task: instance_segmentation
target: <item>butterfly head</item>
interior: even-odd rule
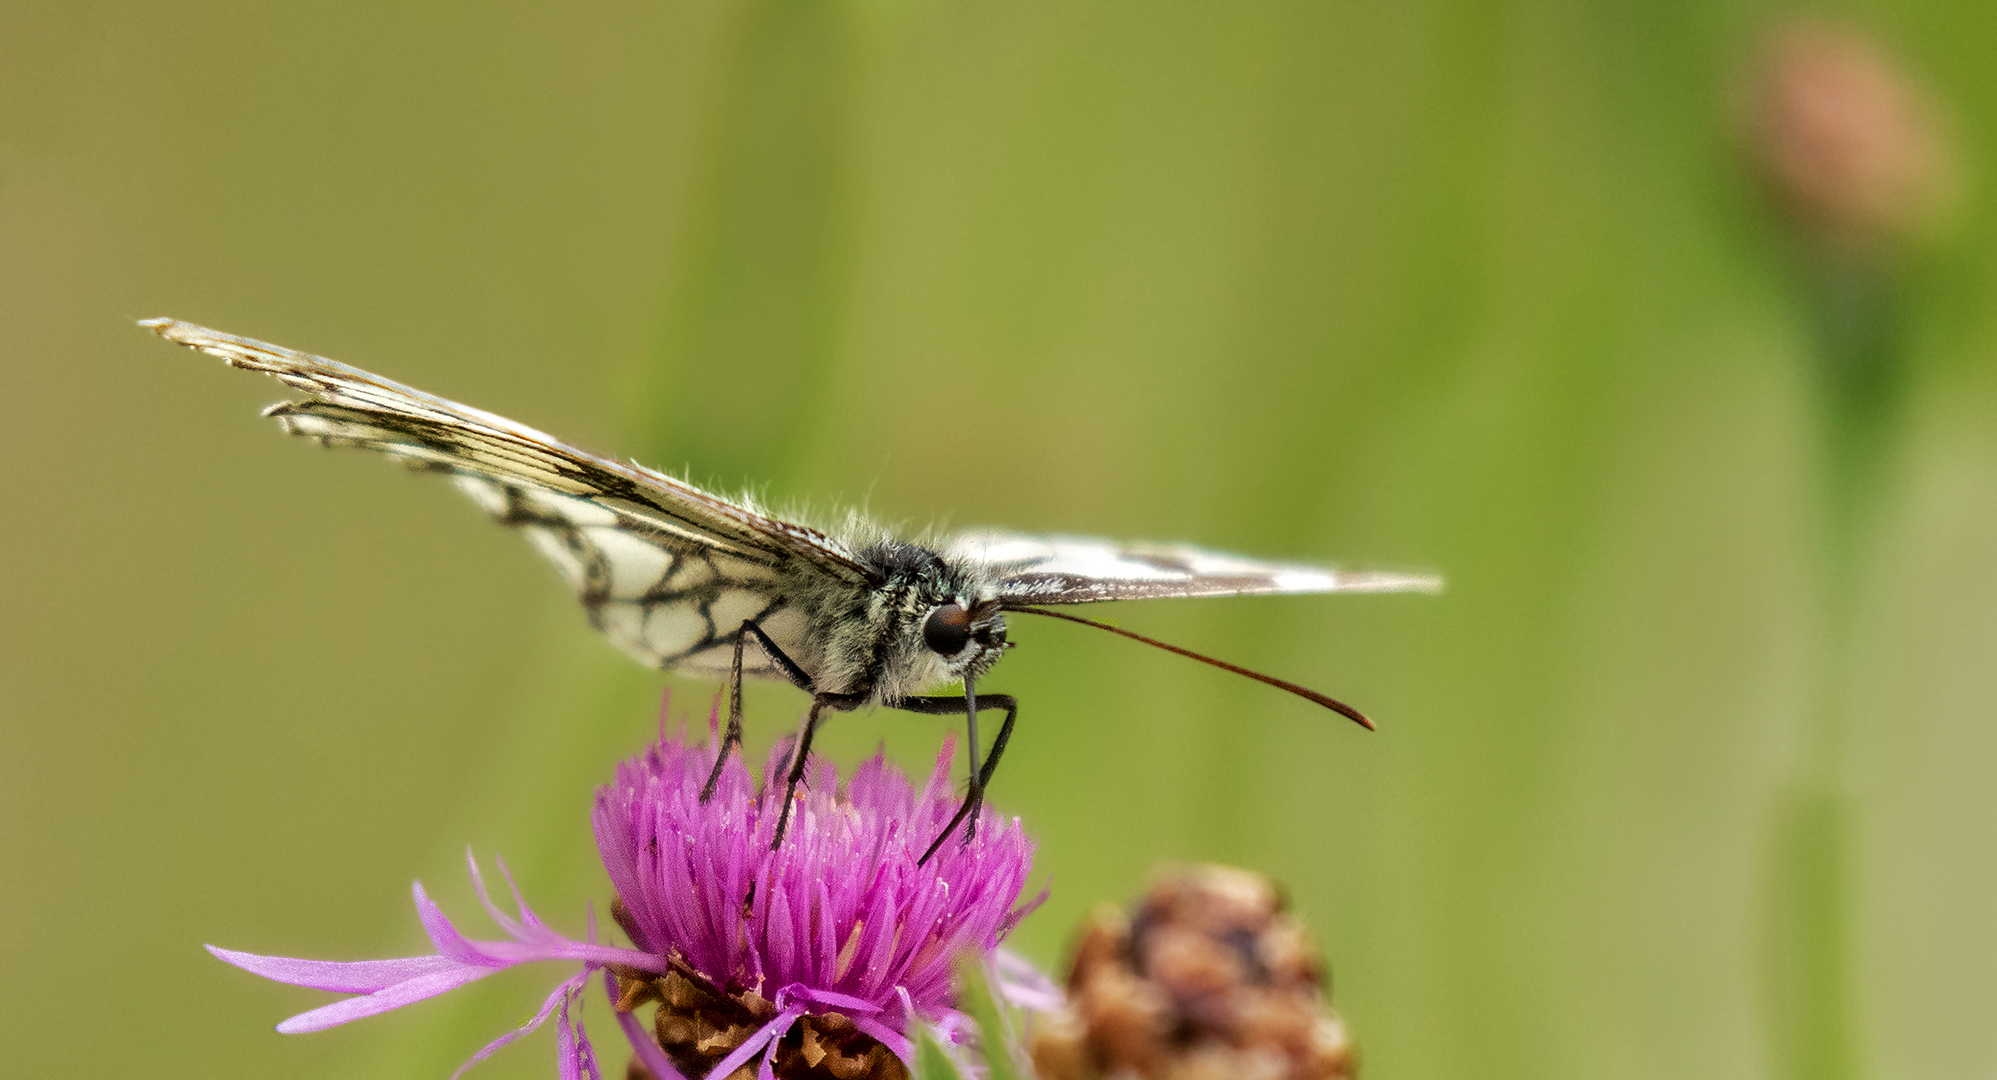
[[[995,663],[1011,645],[1006,639],[1006,628],[998,599],[990,599],[968,603],[960,596],[935,606],[923,620],[923,642],[941,660],[953,678],[977,677]]]

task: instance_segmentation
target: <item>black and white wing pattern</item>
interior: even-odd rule
[[[170,341],[219,357],[233,366],[270,375],[307,396],[266,410],[288,431],[335,445],[364,447],[389,454],[419,469],[446,473],[497,521],[518,529],[558,567],[580,596],[593,623],[623,650],[650,666],[719,674],[729,671],[736,629],[752,618],[789,654],[807,664],[813,655],[800,591],[814,581],[864,587],[874,578],[841,541],[812,529],[774,519],[659,472],[599,457],[503,417],[455,403],[335,361],[167,318],[142,323]],[[770,669],[761,652],[748,650],[743,669],[761,675]]]
[[[1038,536],[997,531],[975,531],[952,538],[947,551],[956,558],[980,564],[996,579],[999,597],[1006,608],[1042,604],[1074,604],[1149,598],[1345,592],[1440,592],[1440,577],[1396,572],[1352,571],[1273,563],[1182,545],[1114,542],[1084,537]]]

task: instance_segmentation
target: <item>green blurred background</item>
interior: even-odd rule
[[[1777,7],[1703,3],[1116,3],[97,4],[4,0],[0,24],[0,1049],[8,1075],[439,1076],[522,1015],[560,975],[516,971],[446,999],[329,1033],[280,1038],[270,1025],[327,998],[224,968],[200,944],[336,959],[423,951],[407,888],[418,877],[478,931],[462,849],[504,853],[542,914],[571,933],[608,898],[586,823],[590,791],[652,732],[662,681],[702,714],[713,688],[639,670],[593,637],[552,572],[437,481],[280,437],[254,414],[279,388],[156,342],[130,320],[165,314],[333,356],[695,479],[906,520],[1192,541],[1264,555],[1446,572],[1446,596],[1193,600],[1113,611],[1123,625],[1335,692],[1381,719],[1373,735],[1267,688],[1078,627],[1017,619],[1018,650],[988,682],[1025,703],[994,801],[1033,829],[1052,900],[1015,942],[1050,967],[1088,906],[1134,895],[1161,860],[1221,859],[1280,877],[1324,946],[1371,1077],[1997,1076],[1997,243],[1997,223],[1974,185],[1997,134],[1997,8],[1982,0],[1845,6],[1946,106],[1969,196],[1906,290],[1903,405],[1855,569],[1827,572],[1817,493],[1827,485],[1809,305],[1728,133],[1731,87]],[[849,765],[877,744],[919,769],[950,723],[882,712],[839,717],[823,747]],[[1794,873],[1785,817],[1798,792],[1839,808],[1817,871]],[[802,698],[781,686],[751,697],[752,749],[789,730]],[[552,1076],[545,1032],[476,1075]],[[599,1000],[589,1010],[608,1062],[625,1060]],[[1847,718],[1824,756],[1824,701]]]

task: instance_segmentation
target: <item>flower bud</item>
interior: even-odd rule
[[[1770,34],[1753,69],[1746,105],[1747,148],[1764,184],[1796,227],[1813,243],[1837,255],[1870,254],[1895,243],[1913,239],[1934,225],[1952,187],[1954,169],[1933,106],[1911,78],[1867,35],[1832,24],[1800,21],[1782,25]]]
[[[1342,1021],[1323,1001],[1321,959],[1299,923],[1285,912],[1281,894],[1266,877],[1214,865],[1178,869],[1161,876],[1133,916],[1106,907],[1090,918],[1075,948],[1068,1007],[1037,1025],[1031,1052],[1040,1080],[1087,1080],[1132,1075],[1152,1080],[1222,1080],[1227,1077],[1278,1080],[1341,1080],[1355,1075],[1355,1049]]]

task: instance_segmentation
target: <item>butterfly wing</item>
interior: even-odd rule
[[[1036,536],[995,531],[963,533],[949,543],[953,556],[980,564],[998,581],[999,596],[1006,607],[1042,604],[1073,604],[1145,598],[1341,592],[1439,592],[1442,579],[1429,575],[1374,571],[1351,571],[1267,562],[1183,545],[1114,542],[1084,537]]]
[[[594,624],[623,650],[651,666],[722,672],[732,659],[734,637],[744,619],[756,619],[777,644],[802,664],[815,655],[797,593],[801,582],[814,577],[861,586],[871,578],[839,541],[813,529],[777,520],[653,470],[598,457],[503,417],[443,399],[341,363],[174,320],[158,319],[141,323],[170,341],[219,357],[235,367],[270,374],[307,397],[267,409],[287,431],[336,445],[376,449],[419,469],[446,473],[497,521],[519,530],[558,567],[577,592]],[[744,654],[745,670],[768,674],[768,665],[757,649]]]

